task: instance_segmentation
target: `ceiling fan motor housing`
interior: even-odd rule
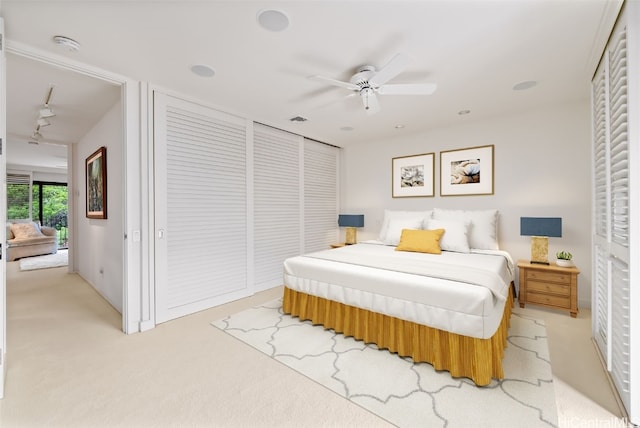
[[[368,81],[371,76],[375,75],[376,71],[375,67],[371,66],[363,66],[358,69],[357,73],[352,76],[349,82],[355,84],[362,88],[369,87]]]

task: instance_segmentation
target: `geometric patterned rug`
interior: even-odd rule
[[[488,386],[478,387],[467,378],[452,378],[447,371],[437,371],[428,363],[415,363],[410,359],[345,336],[282,313],[281,298],[213,322],[212,325],[395,425],[401,427],[556,427],[558,421],[545,326],[541,321],[512,314],[507,346],[503,363],[505,379],[493,380]]]

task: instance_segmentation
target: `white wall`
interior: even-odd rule
[[[56,173],[37,171],[33,171],[32,176],[32,180],[35,181],[56,182],[57,183],[67,183],[67,173]]]
[[[123,304],[123,221],[124,209],[122,196],[124,167],[123,163],[122,122],[122,112],[120,101],[73,147],[73,195],[75,204],[74,209],[75,216],[73,250],[76,271],[122,314]],[[107,219],[87,219],[86,214],[85,159],[102,146],[106,147],[107,169]]]
[[[578,299],[579,307],[591,307],[591,259],[590,244],[591,222],[591,188],[590,113],[589,100],[578,103],[548,108],[521,114],[474,122],[472,115],[461,117],[459,126],[441,129],[418,135],[399,137],[392,140],[373,141],[346,147],[343,154],[341,199],[341,212],[365,213],[365,227],[357,233],[360,240],[376,238],[382,221],[384,209],[424,210],[434,207],[457,209],[498,209],[500,213],[499,238],[501,248],[511,253],[514,259],[530,259],[530,238],[519,235],[519,220],[521,216],[555,216],[563,218],[563,237],[549,239],[550,260],[554,258],[556,250],[566,249],[573,253],[576,265],[580,269]],[[494,144],[494,195],[478,196],[439,196],[440,151],[457,149]],[[392,157],[435,152],[435,196],[426,198],[391,198],[391,171]]]

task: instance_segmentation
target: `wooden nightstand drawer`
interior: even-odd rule
[[[520,307],[524,308],[526,303],[533,303],[555,309],[563,309],[568,311],[572,317],[576,317],[578,313],[577,299],[578,285],[577,275],[581,272],[575,267],[559,267],[554,264],[548,265],[533,264],[525,260],[518,260],[519,276],[519,298]]]
[[[570,296],[570,288],[566,285],[557,284],[551,283],[547,283],[531,280],[527,281],[527,291],[537,293],[558,295],[559,296]]]
[[[563,297],[552,295],[540,294],[532,292],[527,292],[527,302],[547,305],[554,306],[561,308],[566,308],[570,307],[570,297]]]
[[[526,271],[527,280],[536,280],[546,282],[555,282],[560,283],[569,284],[571,280],[571,274],[562,272],[544,271],[530,269]]]

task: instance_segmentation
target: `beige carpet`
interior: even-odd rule
[[[121,331],[122,320],[119,314],[82,279],[62,268],[20,272],[18,262],[9,262],[7,266],[7,371],[5,398],[0,401],[0,427],[5,428],[77,428],[262,427],[390,427],[388,422],[218,329],[211,327],[211,322],[282,296],[282,286],[253,296],[165,323],[148,332],[126,336]],[[561,428],[616,426],[615,403],[590,339],[590,311],[582,308],[576,320],[559,311],[547,311],[528,306],[514,309],[526,316],[546,320]]]
[[[504,361],[505,378],[484,387],[478,387],[467,378],[453,379],[448,372],[434,370],[431,365],[424,363],[415,364],[411,360],[353,339],[282,313],[281,300],[277,299],[212,323],[213,325],[340,395],[400,427],[426,426],[431,427],[512,427],[516,426],[539,427],[558,426],[558,421],[545,325],[541,321],[513,314]]]

